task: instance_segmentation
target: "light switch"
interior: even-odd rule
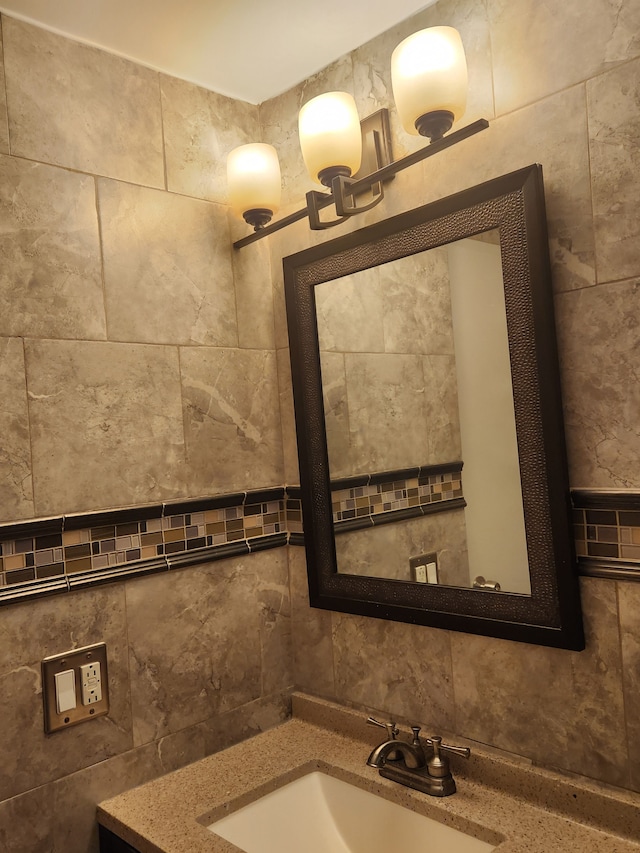
[[[76,707],[75,673],[73,669],[54,674],[55,684],[56,702],[57,712],[61,714]]]

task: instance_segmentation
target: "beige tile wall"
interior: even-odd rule
[[[389,64],[391,51],[401,38],[424,25],[449,24],[459,28],[467,49],[471,80],[469,109],[463,124],[483,115],[491,121],[490,129],[400,175],[388,188],[384,203],[359,219],[358,227],[537,161],[544,170],[571,481],[571,486],[640,490],[640,412],[638,331],[640,327],[640,169],[640,2],[636,0],[599,0],[583,3],[541,3],[531,0],[443,0],[351,54],[351,74],[343,59],[309,82],[354,91],[363,115],[382,106],[389,106],[396,153],[403,154],[415,144],[400,134],[391,99]],[[582,592],[587,638],[587,651],[576,653],[308,609],[304,577],[304,556],[290,548],[295,681],[300,687],[386,714],[420,722],[523,755],[537,762],[639,791],[640,719],[637,698],[640,653],[637,586],[584,578]],[[279,258],[357,226],[348,222],[319,237],[294,227],[272,238],[274,287],[280,288]],[[276,143],[286,118],[308,94],[303,85],[260,107],[267,138]],[[309,189],[288,136],[281,149],[292,195]],[[284,420],[285,471],[295,469],[293,425]],[[276,292],[276,329],[284,324],[282,297]],[[278,358],[286,362],[286,338],[277,336]],[[285,374],[280,391],[286,395],[289,380]]]
[[[0,850],[26,853],[97,853],[95,803],[283,721],[288,714],[290,643],[288,576],[285,549],[179,571],[169,579],[164,574],[4,608],[0,633],[0,706],[4,724],[0,785]],[[46,655],[101,641],[108,643],[110,715],[48,736],[43,733],[39,661]]]
[[[5,16],[2,21],[9,136],[3,147],[4,112],[0,114],[0,157],[0,341],[14,362],[24,339],[25,368],[1,370],[0,397],[10,436],[11,454],[0,455],[3,489],[2,521],[227,492],[283,484],[283,471],[274,349],[273,315],[267,246],[256,246],[234,259],[223,175],[227,150],[259,134],[258,108],[201,89]],[[26,386],[27,420],[22,406]]]
[[[234,258],[223,178],[227,150],[259,134],[258,110],[3,16],[0,56],[0,522],[282,485],[284,479],[268,247],[260,244]],[[0,850],[14,853],[97,853],[96,802],[277,723],[287,716],[292,657],[287,556],[283,548],[150,577],[3,608],[0,624],[0,712],[4,721],[0,767]],[[43,730],[40,660],[46,656],[102,640],[108,644],[110,715],[47,737]]]

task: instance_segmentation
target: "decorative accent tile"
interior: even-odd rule
[[[448,464],[409,469],[398,471],[373,473],[356,478],[334,481],[332,486],[333,523],[339,526],[343,522],[349,522],[349,529],[387,521],[392,519],[382,517],[408,510],[414,510],[417,515],[438,510],[450,510],[449,502],[464,500],[461,475],[462,462],[454,462]]]
[[[141,507],[4,525],[0,525],[0,586],[5,592],[0,601],[10,601],[19,584],[22,598],[25,593],[24,585],[32,584],[34,596],[39,593],[39,580],[54,578],[62,580],[61,592],[77,583],[80,574],[87,583],[103,581],[103,572],[120,568],[123,574],[167,570],[176,558],[189,554],[188,564],[214,560],[220,555],[229,556],[229,547],[243,553],[260,548],[287,544],[288,510],[295,528],[302,531],[300,499],[287,499],[283,487],[272,489],[148,507],[148,518]]]
[[[575,546],[581,573],[596,576],[619,577],[629,580],[635,571],[640,579],[640,493],[630,492],[573,490],[572,495]]]
[[[121,579],[128,576],[154,573],[289,544],[304,545],[300,488],[296,485],[190,501],[91,513],[0,525],[0,604]],[[335,533],[464,506],[461,475],[462,463],[456,462],[443,465],[368,474],[332,482]],[[640,493],[574,490],[572,494],[575,545],[581,574],[640,581]]]

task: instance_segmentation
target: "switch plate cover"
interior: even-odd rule
[[[106,644],[100,643],[49,657],[42,661],[42,677],[44,712],[44,729],[48,734],[106,714],[109,710]],[[73,675],[76,704],[62,711],[58,710],[56,688],[60,675],[71,670]],[[84,667],[88,667],[84,672],[93,673],[98,672],[101,696],[94,692],[90,703],[82,704],[83,688],[82,675]],[[89,693],[97,687],[93,682],[89,687]]]

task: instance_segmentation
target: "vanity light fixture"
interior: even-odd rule
[[[329,192],[311,191],[306,194],[306,207],[268,225],[279,204],[279,167],[273,146],[259,144],[242,146],[230,152],[228,162],[230,204],[254,229],[254,233],[235,242],[233,248],[240,248],[306,217],[312,230],[329,228],[377,205],[384,196],[383,183],[393,178],[396,173],[425,159],[488,127],[484,118],[443,137],[464,113],[466,105],[467,69],[463,46],[459,33],[451,27],[433,27],[413,34],[398,45],[392,54],[392,86],[398,115],[406,132],[430,138],[429,145],[396,161],[392,160],[388,110],[382,109],[360,122],[353,96],[342,92],[332,92],[321,95],[304,104],[299,115],[299,136],[304,161],[311,178],[328,188]],[[238,169],[245,149],[272,149],[270,170]],[[322,221],[319,211],[333,203],[338,218]]]

